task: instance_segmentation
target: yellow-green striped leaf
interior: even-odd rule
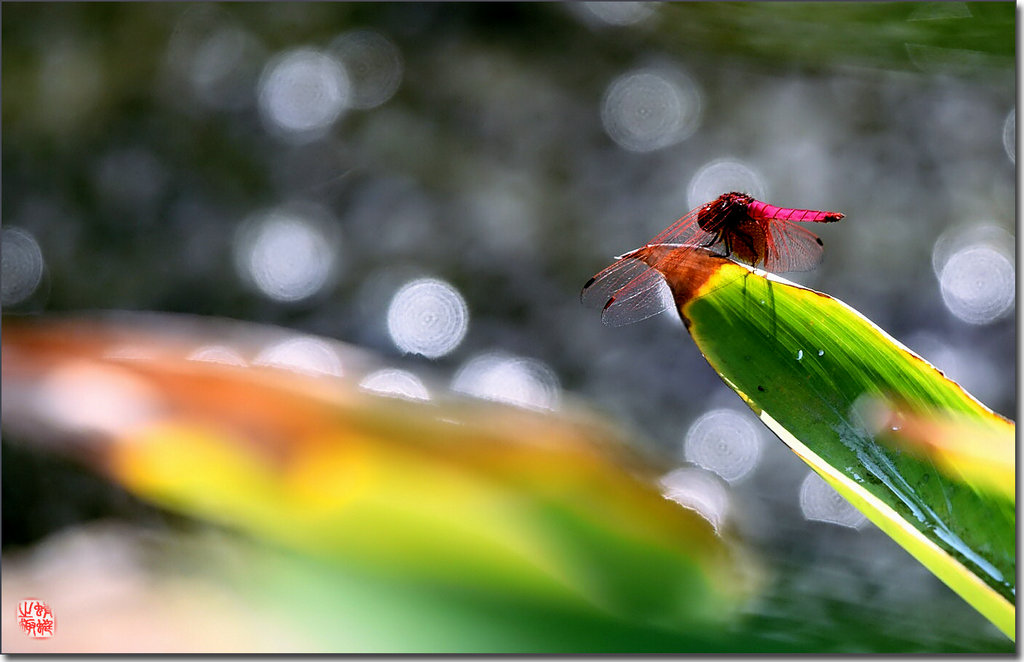
[[[663,273],[673,292],[678,310],[697,346],[723,379],[793,451],[870,519],[1009,636],[1014,638],[1015,562],[1015,500],[1004,471],[1000,489],[978,479],[986,465],[976,460],[995,457],[996,466],[1005,466],[1007,448],[1013,449],[1015,424],[992,412],[944,375],[843,302],[757,270],[697,250],[667,246],[648,255],[647,262]],[[878,412],[897,412],[904,421],[934,420],[935,416],[954,418],[962,429],[981,430],[974,439],[959,443],[960,456],[914,453],[892,442],[899,430],[886,429]],[[918,423],[908,437],[919,437],[922,429]],[[962,449],[974,449],[966,458]]]

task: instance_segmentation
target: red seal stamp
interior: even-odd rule
[[[29,636],[36,639],[47,639],[53,636],[55,629],[55,619],[51,608],[45,603],[36,599],[29,598],[21,601],[18,606],[18,611],[17,615],[19,624],[23,631]]]

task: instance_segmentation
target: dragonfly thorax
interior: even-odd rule
[[[723,229],[735,228],[749,220],[747,207],[754,200],[751,196],[738,192],[730,192],[722,195],[715,200],[707,204],[698,212],[697,223],[700,229],[717,235],[721,233]]]

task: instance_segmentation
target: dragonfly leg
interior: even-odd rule
[[[710,238],[700,245],[701,247],[706,248],[710,248],[723,239],[723,234],[721,230],[717,230]],[[728,239],[726,236],[726,240]]]
[[[723,240],[724,250],[724,257],[728,257],[733,253],[732,248],[731,235],[726,233],[719,232],[719,238]]]

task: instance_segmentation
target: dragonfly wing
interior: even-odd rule
[[[628,296],[617,296],[612,299],[602,312],[602,322],[610,326],[623,326],[644,320],[659,314],[672,306],[673,301],[671,292],[662,275],[654,269],[648,268],[645,273],[637,277],[638,283],[629,291]]]
[[[584,287],[581,298],[585,305],[602,307],[602,321],[609,326],[622,326],[643,320],[660,313],[672,304],[671,294],[661,274],[640,260],[626,258],[619,260],[600,272]]]
[[[698,222],[698,216],[702,208],[698,207],[689,212],[649,241],[646,245],[665,244],[706,245],[714,236],[700,228]]]
[[[765,269],[772,272],[805,271],[815,268],[821,261],[823,254],[823,243],[818,236],[806,229],[791,222],[777,220],[769,223],[768,244],[764,264]]]
[[[645,270],[646,265],[638,260],[630,259],[618,259],[613,263],[599,272],[586,283],[581,292],[581,300],[583,304],[589,307],[603,308],[617,291],[625,287]]]

